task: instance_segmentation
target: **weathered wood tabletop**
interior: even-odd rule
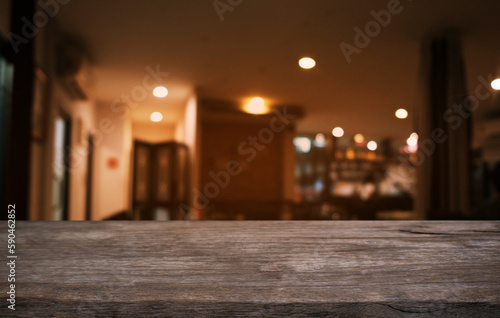
[[[17,222],[16,311],[8,310],[4,299],[0,317],[32,317],[500,317],[500,222],[472,221],[286,221],[154,222],[112,221],[108,222]],[[0,268],[2,277],[7,277],[8,269],[5,265]]]

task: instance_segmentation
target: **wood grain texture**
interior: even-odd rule
[[[298,221],[142,222],[111,221],[107,222],[17,222],[16,312],[9,311],[2,305],[0,317],[13,317],[500,317],[500,222],[438,221]],[[7,277],[7,266],[0,266],[1,277]]]

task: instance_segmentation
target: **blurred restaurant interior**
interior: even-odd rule
[[[333,1],[155,0],[140,1],[55,0],[20,1],[0,0],[0,181],[2,206],[15,203],[18,219],[35,220],[375,220],[500,219],[500,1],[480,1],[382,0]]]

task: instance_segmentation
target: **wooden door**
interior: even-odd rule
[[[171,220],[182,219],[183,217],[178,208],[179,203],[187,203],[189,194],[188,187],[188,157],[187,146],[172,142],[156,144],[134,141],[134,164],[133,207],[136,218],[150,220]]]

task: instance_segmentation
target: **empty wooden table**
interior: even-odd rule
[[[26,222],[17,222],[16,237],[16,311],[8,310],[5,299],[0,316],[7,317],[297,317],[500,317],[500,222],[472,221],[244,221],[143,222],[125,221],[90,222]],[[8,276],[8,265],[1,267],[2,278]]]

